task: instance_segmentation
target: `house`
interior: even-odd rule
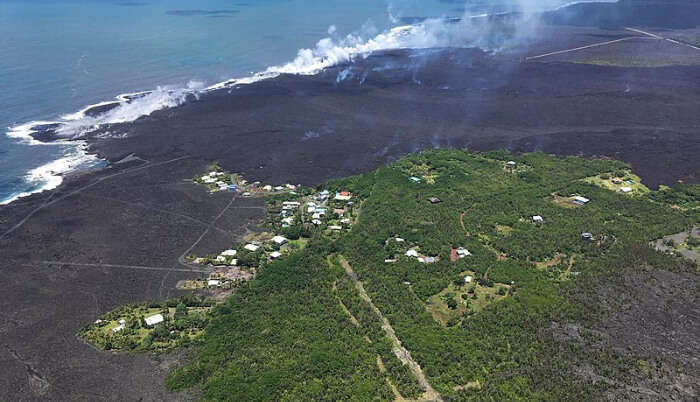
[[[296,186],[291,184],[285,184],[285,187],[291,190],[295,190],[296,188]]]
[[[323,223],[318,219],[313,219],[312,222],[315,225],[320,225]]]
[[[405,242],[405,240],[404,239],[399,237],[395,237],[395,241],[398,242]]]
[[[285,237],[281,236],[277,235],[279,236],[274,236],[272,239],[273,242],[279,245],[283,245],[283,244],[287,243],[287,239]]]
[[[425,257],[423,262],[426,263],[432,263],[436,262],[436,257],[432,257],[428,256],[430,257]]]
[[[472,255],[468,250],[462,247],[461,247],[456,250],[456,252],[457,254],[460,259],[465,257],[468,256]]]
[[[622,193],[629,193],[633,191],[634,190],[630,187],[624,187],[620,188],[620,190]]]
[[[439,198],[435,197],[429,197],[428,200],[430,203],[435,204],[439,203],[442,201]]]
[[[231,260],[229,264],[229,265],[233,266],[237,266],[237,264],[238,260],[234,258],[234,259]]]
[[[506,164],[507,167],[512,168],[516,166],[516,162],[511,160],[512,161],[508,161]]]
[[[211,177],[206,176],[202,178],[202,180],[203,182],[209,184],[213,183],[217,180]]]
[[[342,226],[332,225],[328,227],[331,230],[342,230]]]
[[[260,247],[260,246],[250,243],[244,246],[244,249],[248,250],[252,252],[256,252]]]
[[[425,263],[425,258],[423,257],[418,257],[417,260],[422,263]]]
[[[293,222],[294,218],[292,217],[287,217],[283,219],[282,218],[282,222],[286,224],[291,225]]]
[[[385,259],[384,262],[387,263],[394,263],[398,260],[394,259]]]
[[[284,201],[283,204],[285,206],[299,207],[301,205],[300,202],[294,201]]]
[[[320,219],[321,215],[320,213],[315,213],[312,215],[312,219],[316,220]]]
[[[317,201],[321,201],[322,202],[328,199],[329,197],[329,192],[326,190],[322,190],[316,198]]]
[[[275,191],[281,191],[285,189],[285,187],[281,186],[276,186],[275,188],[274,186]]]
[[[318,208],[317,206],[316,210],[316,214],[317,213],[321,215],[325,215],[327,211],[327,209],[325,208]]]
[[[237,251],[232,249],[229,249],[224,251],[219,255],[224,256],[235,256],[237,253]]]
[[[593,239],[593,235],[592,234],[588,232],[585,232],[581,234],[582,239],[587,240],[591,240]]]
[[[233,184],[229,185],[228,184],[228,188],[229,192],[236,192],[238,188],[237,185]]]
[[[221,283],[220,280],[212,279],[210,279],[209,281],[208,279],[207,286],[210,288],[220,287]]]
[[[271,253],[270,256],[271,259],[276,259],[282,256],[281,252],[275,251]]]
[[[153,326],[164,322],[164,318],[162,314],[159,313],[145,318],[145,323],[146,321],[147,326]]]
[[[413,176],[414,177],[410,177],[409,180],[415,183],[417,183],[421,182],[421,179],[417,177]]]
[[[307,208],[307,213],[311,214],[315,213],[316,209],[316,206],[314,205],[309,205]]]
[[[349,218],[343,218],[345,219],[341,219],[340,222],[341,224],[345,224],[347,225],[351,223],[349,222],[351,222]]]
[[[612,183],[618,185],[622,183],[622,180],[619,178],[614,178],[610,181],[612,181]]]
[[[272,186],[270,185],[266,185],[262,188],[264,189],[262,190],[269,191],[267,192],[272,191]]]
[[[113,328],[112,331],[114,333],[116,333],[124,329],[125,327],[125,323],[120,322],[125,320],[120,320],[120,321],[119,325]]]
[[[406,251],[405,255],[409,257],[412,257],[417,258],[419,256],[417,251],[413,249],[409,249],[411,250]]]
[[[532,221],[535,223],[542,223],[544,221],[542,217],[538,215],[534,215],[536,216],[532,216]]]
[[[346,191],[337,192],[334,198],[335,200],[346,201],[350,200],[352,198],[352,194]]]
[[[473,279],[474,278],[470,275],[466,275],[464,278],[464,282],[467,283],[471,283]]]
[[[226,257],[225,257],[221,255],[220,255],[216,257],[215,261],[218,263],[224,263],[226,261]]]
[[[580,196],[575,196],[573,200],[573,203],[577,205],[583,205],[587,204],[590,200],[587,198]]]

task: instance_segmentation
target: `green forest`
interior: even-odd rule
[[[554,336],[550,328],[573,323],[589,329],[604,321],[612,308],[596,291],[610,282],[624,286],[627,273],[655,269],[697,274],[697,264],[675,255],[655,251],[650,244],[655,240],[700,224],[700,187],[680,184],[655,191],[622,194],[586,180],[592,176],[604,180],[631,167],[615,160],[552,156],[539,153],[514,156],[505,152],[474,153],[456,150],[437,150],[410,156],[366,174],[331,181],[318,188],[353,193],[359,205],[355,224],[340,236],[329,237],[312,230],[307,247],[260,267],[255,277],[210,311],[205,328],[188,364],[172,369],[165,383],[172,390],[198,387],[203,400],[258,401],[343,400],[370,401],[425,398],[427,394],[412,368],[402,362],[376,309],[380,312],[440,398],[456,401],[479,400],[589,400],[611,386],[577,375],[576,367],[585,367],[622,383],[634,383],[644,357],[631,352],[596,347],[596,332],[582,330],[580,339],[573,341]],[[410,248],[431,260],[421,260],[405,254]],[[457,249],[469,250],[469,255],[455,258]],[[589,202],[575,204],[576,197],[585,197]],[[372,303],[361,296],[359,283]]]

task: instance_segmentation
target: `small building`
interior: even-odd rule
[[[588,198],[580,196],[575,196],[573,200],[573,203],[577,205],[583,205],[587,204],[590,200]]]
[[[296,185],[289,184],[285,184],[285,186],[287,189],[294,190],[296,189]]]
[[[395,237],[395,241],[398,242],[405,242],[405,239],[404,239],[400,237]]]
[[[409,180],[415,183],[417,183],[421,182],[421,179],[417,177],[413,176],[409,178]]]
[[[620,188],[620,190],[622,193],[629,193],[633,191],[634,190],[630,187],[624,187]]]
[[[457,254],[460,259],[473,255],[468,250],[462,247],[459,247],[456,251]]]
[[[120,322],[119,325],[111,329],[113,330],[110,330],[114,333],[116,333],[124,329],[125,327],[125,323]],[[119,320],[122,321],[124,320]]]
[[[474,278],[470,275],[466,275],[464,278],[464,282],[467,283],[471,283],[473,279]]]
[[[274,186],[275,191],[281,191],[285,189],[285,187],[281,186],[276,186],[275,188]]]
[[[273,189],[271,185],[265,185],[263,188],[263,190],[267,191],[269,191],[267,192],[272,191],[272,189]]]
[[[337,192],[334,198],[335,200],[346,201],[350,200],[352,198],[352,194],[346,191]]]
[[[307,213],[311,214],[315,213],[316,209],[316,207],[315,205],[311,205],[307,207]]]
[[[159,313],[145,318],[146,325],[149,326],[153,326],[164,322],[164,318],[162,314]]]
[[[423,262],[426,263],[432,263],[436,262],[436,257],[428,256],[429,257],[425,257]]]
[[[591,240],[593,239],[593,235],[592,234],[588,232],[585,232],[581,234],[582,239],[587,240]]]
[[[291,225],[293,223],[294,219],[293,217],[287,217],[283,219],[282,218],[282,222],[286,224]]]
[[[287,243],[288,240],[285,237],[281,236],[277,235],[279,236],[274,236],[272,239],[273,242],[279,245],[283,245],[283,244]]]
[[[226,261],[226,257],[225,257],[221,255],[220,255],[216,257],[215,261],[218,263],[224,263]]]
[[[229,249],[224,251],[219,255],[224,256],[235,256],[237,253],[237,251],[232,249]]]
[[[614,178],[610,181],[612,181],[612,183],[617,185],[622,184],[622,180],[619,178]]]
[[[257,245],[252,243],[251,243],[244,245],[244,249],[245,249],[252,252],[255,252],[261,247]]]
[[[301,205],[300,202],[294,201],[284,201],[283,204],[285,206],[299,207]]]
[[[323,223],[318,219],[313,219],[312,222],[315,225],[320,225]]]
[[[384,262],[387,263],[393,263],[397,262],[397,260],[392,258],[393,259],[385,259]]]
[[[540,223],[544,222],[542,216],[536,215],[534,216],[532,216],[532,221],[535,223]]]
[[[231,266],[237,266],[238,259],[235,259],[235,258],[231,260],[229,264]]]
[[[214,279],[210,279],[209,281],[208,279],[207,286],[210,288],[217,288],[221,286],[221,284],[220,280]]]
[[[312,219],[317,220],[321,218],[321,214],[319,213],[315,213],[312,215]]]
[[[429,197],[428,200],[430,203],[435,204],[439,203],[442,201],[439,198],[435,197]]]
[[[409,249],[411,250],[407,250],[405,254],[406,256],[415,258],[419,257],[419,255],[417,251],[413,249]]]
[[[345,218],[340,220],[341,224],[346,224],[346,225],[350,224],[351,220],[349,218]]]
[[[271,259],[276,259],[282,256],[281,252],[275,251],[271,253],[270,256]]]
[[[512,168],[516,166],[516,162],[511,160],[512,161],[508,161],[506,164],[507,167]]]
[[[249,192],[246,192],[242,193],[242,196],[245,197],[250,197],[251,195],[251,193]]]
[[[332,225],[327,227],[331,230],[335,230],[338,231],[342,230],[342,227],[337,225]]]

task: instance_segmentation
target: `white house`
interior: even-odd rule
[[[219,280],[211,279],[207,281],[207,286],[211,288],[214,287],[218,287],[220,286],[220,282]]]
[[[244,246],[245,249],[250,251],[252,252],[256,252],[260,247],[260,246],[250,243]]]
[[[270,185],[266,185],[262,188],[264,189],[262,190],[269,191],[267,192],[272,191],[272,186]]]
[[[283,245],[283,244],[287,243],[287,239],[285,237],[281,236],[277,235],[279,236],[274,236],[272,239],[273,242],[279,245]]]
[[[468,275],[464,277],[464,282],[467,283],[471,283],[473,279],[473,277],[469,275]]]
[[[506,166],[511,167],[511,168],[516,166],[516,162],[511,160],[506,163]]]
[[[580,196],[575,196],[573,202],[578,205],[583,205],[587,204],[590,200],[588,198]]]
[[[542,217],[543,216],[537,215],[533,216],[532,217],[532,221],[535,223],[542,223],[544,221]]]
[[[387,263],[394,263],[398,260],[394,259],[385,259],[384,262]]]
[[[282,254],[280,252],[276,251],[272,252],[270,255],[271,260],[272,259],[276,259],[280,257],[281,257]]]
[[[146,321],[147,326],[153,326],[158,324],[164,322],[164,318],[162,314],[159,313],[145,318],[145,323]]]
[[[350,224],[350,222],[351,222],[349,218],[345,218],[340,220],[341,224]]]
[[[215,261],[219,263],[222,263],[226,261],[226,257],[220,255],[216,257]]]
[[[236,266],[238,261],[238,260],[234,258],[234,259],[231,260],[229,264],[229,265],[234,266]]]
[[[226,256],[235,256],[237,253],[237,251],[232,249],[229,249],[224,251],[219,255]]]
[[[395,239],[396,242],[405,242],[405,240],[403,238],[397,237]]]
[[[283,219],[282,218],[282,222],[290,225],[293,223],[294,219],[293,217],[288,217]]]
[[[419,255],[417,251],[413,249],[409,249],[411,250],[406,251],[405,255],[409,257],[412,257],[417,258]]]
[[[622,193],[629,193],[633,191],[634,190],[630,187],[624,187],[620,188],[620,190]]]
[[[203,177],[202,180],[203,181],[208,184],[214,183],[217,180],[211,177],[205,176],[207,177]]]
[[[328,227],[331,230],[342,230],[342,226],[332,225]]]
[[[461,247],[456,250],[456,251],[459,258],[464,258],[464,257],[472,255],[468,250],[462,247]]]
[[[337,192],[334,198],[335,200],[346,201],[350,200],[352,197],[352,196],[349,192],[343,191],[342,191],[338,193]]]

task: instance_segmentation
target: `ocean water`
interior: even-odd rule
[[[90,124],[133,119],[162,107],[178,105],[186,93],[196,92],[233,78],[249,77],[260,71],[311,73],[332,63],[346,60],[354,54],[390,47],[444,45],[445,36],[415,26],[416,22],[428,17],[437,19],[534,8],[551,8],[567,3],[560,0],[353,0],[197,0],[0,0],[0,204],[7,203],[28,194],[56,187],[62,180],[61,176],[74,170],[98,166],[103,162],[84,153],[77,142],[41,144],[28,138],[29,129],[38,122],[65,122],[67,137],[73,137]],[[151,94],[101,119],[87,119],[78,112],[86,106],[114,100],[120,94],[154,90]],[[411,24],[414,30],[396,29]]]

